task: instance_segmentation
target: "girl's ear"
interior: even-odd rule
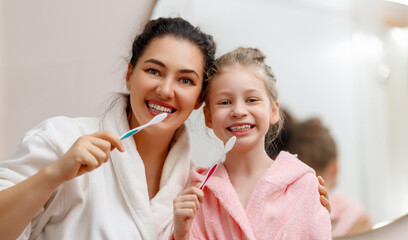
[[[133,72],[133,68],[131,64],[128,64],[128,70],[126,76],[126,86],[129,91],[131,90],[131,81],[130,79]]]
[[[205,119],[205,123],[208,128],[212,129],[212,123],[210,109],[209,111],[208,106],[205,105],[203,108],[203,111]]]
[[[272,103],[272,107],[270,115],[270,125],[276,124],[279,120],[280,118],[279,103],[278,101],[274,101],[276,102]]]

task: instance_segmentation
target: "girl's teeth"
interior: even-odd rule
[[[231,131],[235,131],[233,132],[239,131],[243,131],[250,130],[251,128],[251,126],[249,125],[241,125],[243,126],[238,126],[230,127]]]
[[[155,104],[151,103],[148,103],[149,108],[154,111],[162,113],[171,113],[172,109],[170,108],[169,108]]]

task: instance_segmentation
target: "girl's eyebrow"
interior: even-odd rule
[[[232,92],[231,90],[227,88],[222,88],[224,89],[221,89],[215,92],[215,94],[232,94],[233,90]],[[260,91],[260,90],[252,88],[248,88],[248,89],[243,92],[246,93],[259,93]]]
[[[151,63],[156,64],[164,68],[165,67],[166,67],[164,63],[158,60],[152,58],[145,60],[145,63]],[[182,69],[178,72],[183,73],[191,73],[196,75],[198,77],[196,78],[200,78],[197,72],[191,69]]]

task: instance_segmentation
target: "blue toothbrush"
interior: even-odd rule
[[[159,123],[164,120],[167,116],[169,114],[165,113],[164,113],[157,115],[151,120],[147,123],[145,124],[130,130],[122,135],[120,138],[120,140],[122,140],[131,136],[135,134],[145,128],[151,125],[153,125]]]

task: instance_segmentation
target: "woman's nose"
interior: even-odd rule
[[[164,100],[172,99],[174,96],[174,85],[175,83],[171,77],[167,77],[167,78],[162,79],[156,89],[156,93]]]

